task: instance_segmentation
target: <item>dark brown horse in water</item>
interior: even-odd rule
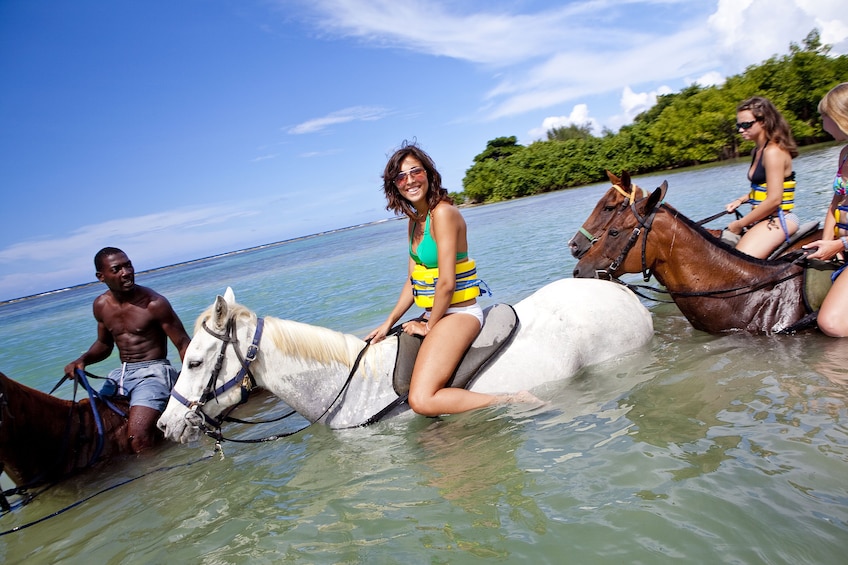
[[[582,254],[574,271],[574,277],[615,277],[624,273],[653,273],[659,282],[664,285],[683,314],[696,329],[714,333],[743,330],[753,333],[773,333],[793,328],[811,313],[820,297],[805,296],[805,268],[798,259],[801,254],[788,254],[777,260],[760,260],[737,251],[670,206],[662,203],[668,187],[665,182],[648,197],[636,200],[629,206],[621,206],[605,220],[603,235]],[[590,216],[588,224],[595,223]]]
[[[609,225],[620,213],[625,212],[634,201],[648,196],[648,192],[632,182],[630,175],[627,171],[623,171],[620,178],[609,171],[605,171],[612,185],[599,201],[586,221],[568,243],[573,256],[579,259],[603,236]],[[773,252],[771,258],[797,251],[805,244],[821,239],[822,231],[815,222],[802,226],[792,239],[789,244],[781,246]],[[717,238],[722,236],[722,229],[704,228],[707,233]],[[723,216],[724,212],[699,221],[697,225],[702,225]]]
[[[77,402],[61,399],[21,384],[0,373],[0,464],[17,487],[28,487],[50,482],[69,476],[94,464],[118,455],[132,453],[127,427],[127,418],[114,409],[128,414],[128,402],[124,399],[114,398],[109,400],[112,406],[100,399],[94,400],[99,418],[95,418],[90,399],[85,398]]]

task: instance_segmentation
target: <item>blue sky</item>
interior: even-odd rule
[[[842,0],[595,0],[554,2],[529,0],[75,0],[3,0],[0,4],[0,152],[0,301],[94,281],[93,254],[106,244],[123,248],[140,270],[390,217],[380,190],[380,175],[388,155],[406,139],[414,139],[433,156],[448,188],[460,192],[465,171],[491,138],[514,135],[525,145],[555,126],[586,123],[615,130],[654,103],[657,93],[677,92],[690,83],[714,84],[798,43],[815,27],[837,55],[848,52],[848,25]]]

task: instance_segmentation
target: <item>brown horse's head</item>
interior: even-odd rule
[[[568,242],[572,255],[579,259],[603,236],[614,217],[637,199],[647,196],[647,192],[631,182],[630,174],[624,170],[620,179],[609,171],[605,171],[612,185],[600,200],[590,215],[578,231]]]
[[[653,215],[663,200],[668,186],[665,181],[647,197],[635,201],[630,205],[620,206],[607,220],[603,234],[581,255],[573,274],[576,278],[601,278],[615,276],[624,273],[635,273],[645,268],[641,256],[641,246],[636,243],[647,234],[647,229]],[[603,198],[594,211],[597,212],[604,203]]]

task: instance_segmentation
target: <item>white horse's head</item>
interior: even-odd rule
[[[180,374],[168,404],[157,425],[165,434],[166,438],[184,443],[197,440],[205,426],[217,427],[213,422],[223,411],[244,401],[247,393],[253,384],[247,368],[256,356],[256,349],[253,344],[257,321],[256,316],[246,308],[236,303],[233,291],[229,286],[223,296],[217,296],[215,302],[197,319],[192,340],[186,351]]]

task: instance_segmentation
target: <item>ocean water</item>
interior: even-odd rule
[[[842,563],[848,546],[848,341],[812,334],[792,336],[710,335],[693,330],[674,305],[645,301],[654,317],[655,337],[644,350],[586,370],[542,391],[546,408],[501,407],[447,417],[388,420],[364,429],[335,431],[315,425],[283,440],[258,444],[224,442],[222,457],[208,438],[191,445],[166,444],[145,455],[116,460],[64,481],[0,519],[0,533],[66,510],[38,524],[0,536],[0,559],[5,563],[476,563]],[[325,326],[363,336],[381,322],[393,304],[403,278],[406,248],[404,222],[390,221],[136,275],[139,282],[167,295],[191,333],[195,318],[229,285],[239,301],[259,313]],[[472,255],[494,294],[482,302],[515,302],[550,281],[570,276],[575,263],[566,245],[608,185],[599,184],[510,202],[465,209]],[[95,339],[91,302],[105,287],[95,284],[0,306],[0,372],[36,388],[50,391],[65,366]],[[707,218],[744,191],[745,161],[635,178],[645,189],[669,181],[667,201],[694,219]],[[799,182],[797,208],[802,220],[821,219],[827,206],[839,147],[827,146],[808,151],[796,160]],[[224,427],[227,436],[244,439],[300,429],[306,422],[297,418],[273,424]],[[236,415],[270,417],[286,410],[275,398],[260,394]],[[115,357],[89,369],[103,375],[118,362]],[[70,399],[72,389],[66,383],[56,394]]]

